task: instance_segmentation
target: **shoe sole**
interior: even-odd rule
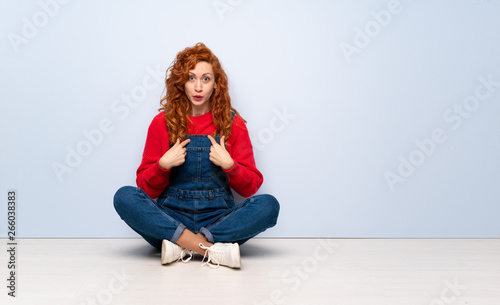
[[[161,264],[164,265],[168,264],[171,262],[167,262],[166,253],[168,252],[167,249],[167,244],[166,240],[163,240],[162,243],[161,260]]]
[[[234,245],[235,249],[236,247],[237,258],[238,256],[237,261],[237,265],[231,268],[240,269],[241,267],[241,258],[239,246],[236,242]]]

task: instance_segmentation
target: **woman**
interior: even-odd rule
[[[202,42],[181,51],[167,71],[166,84],[167,94],[161,101],[160,113],[154,118],[149,128],[142,160],[137,172],[137,187],[126,186],[119,189],[114,198],[114,205],[117,212],[127,224],[153,246],[162,250],[161,263],[166,264],[180,260],[186,261],[192,258],[193,252],[203,255],[211,266],[223,265],[234,268],[241,267],[239,245],[276,224],[279,211],[279,202],[272,195],[254,195],[263,183],[263,176],[256,167],[246,123],[231,105],[227,77],[217,57]],[[230,188],[244,197],[250,197],[236,206]]]

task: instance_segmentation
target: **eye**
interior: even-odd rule
[[[202,79],[206,82],[209,82],[211,80],[210,77],[207,76]]]
[[[195,79],[196,78],[192,75],[190,75],[189,78],[190,81]]]

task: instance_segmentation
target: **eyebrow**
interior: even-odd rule
[[[203,74],[202,75],[202,76],[207,75],[211,75],[212,77],[212,73],[208,72],[207,72]],[[193,75],[197,75],[195,73],[191,72],[189,72],[189,74]]]

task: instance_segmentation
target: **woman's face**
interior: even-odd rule
[[[192,105],[193,109],[192,115],[201,115],[206,113],[210,110],[209,101],[213,91],[216,87],[214,73],[213,74],[212,64],[202,61],[196,64],[194,69],[189,71],[189,78],[185,85],[185,92]]]

